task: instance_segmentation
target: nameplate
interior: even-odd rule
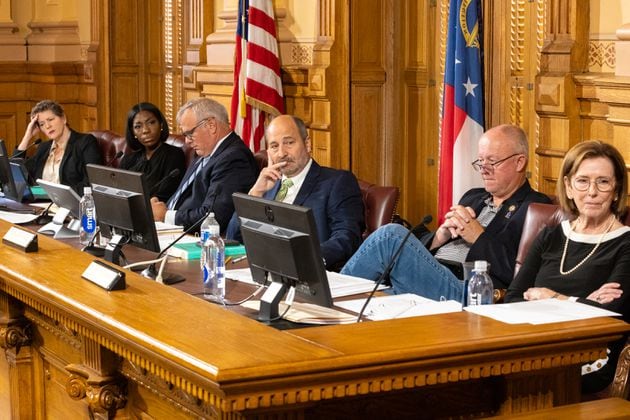
[[[21,250],[25,252],[36,252],[38,248],[37,234],[14,227],[11,227],[4,236],[2,240],[3,243]]]
[[[100,261],[93,261],[82,274],[83,278],[109,291],[119,290],[123,290],[126,288],[125,273]]]

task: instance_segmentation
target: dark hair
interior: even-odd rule
[[[142,150],[144,146],[138,141],[134,134],[133,127],[133,121],[136,115],[141,111],[146,111],[152,113],[156,118],[160,124],[161,129],[160,134],[160,142],[165,142],[169,136],[170,133],[168,125],[164,116],[158,107],[151,103],[143,102],[135,105],[130,109],[127,115],[126,134],[126,141],[129,147],[134,150]]]
[[[305,142],[308,136],[308,132],[305,124],[301,118],[295,116],[291,116],[297,128],[302,140]]]
[[[58,103],[52,100],[42,100],[33,107],[31,111],[31,116],[46,111],[50,110],[53,114],[59,117],[64,117],[65,113],[63,107]]]
[[[557,195],[562,209],[578,217],[579,212],[573,200],[568,198],[564,179],[570,180],[584,160],[601,157],[606,158],[612,163],[614,169],[615,181],[615,198],[611,205],[611,211],[619,218],[625,213],[628,190],[628,180],[627,171],[624,159],[618,150],[612,145],[596,140],[591,140],[576,144],[566,154],[563,161],[560,175],[557,181]]]

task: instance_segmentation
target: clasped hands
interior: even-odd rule
[[[466,207],[458,205],[452,207],[445,215],[445,221],[437,230],[432,247],[438,247],[445,243],[450,239],[461,238],[472,245],[485,230],[477,220],[475,212],[471,207]]]
[[[607,304],[620,297],[623,293],[620,283],[612,282],[603,284],[600,288],[588,295],[586,299],[594,301],[600,304]],[[542,287],[532,287],[524,292],[523,297],[526,300],[537,300],[553,298],[563,299],[567,299],[567,297],[559,294],[550,289]]]

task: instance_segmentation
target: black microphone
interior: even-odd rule
[[[85,246],[80,250],[82,251],[98,257],[104,257],[106,248],[99,247],[94,245],[94,243],[100,230],[100,226],[98,224],[95,229],[94,233],[89,241],[86,246]]]
[[[52,206],[55,203],[51,201],[51,202],[40,214],[35,220],[35,223],[39,225],[44,225],[52,221],[52,216],[49,215],[49,211]]]
[[[180,171],[177,167],[171,171],[163,178],[154,185],[151,189],[149,195],[150,197],[154,195],[161,186],[166,182],[180,175]]]
[[[122,151],[118,151],[112,158],[107,161],[105,166],[111,166],[112,163],[117,159],[118,159],[124,155],[124,152]]]
[[[426,229],[426,225],[432,221],[432,215],[426,215],[419,224],[415,226],[407,232],[384,270],[377,280],[373,289],[370,293],[363,306],[357,318],[357,322],[361,322],[362,317],[364,312],[375,293],[379,287],[389,275],[405,244],[409,238],[415,231],[424,227]]]
[[[206,213],[192,224],[191,226],[186,229],[174,240],[163,249],[160,252],[155,259],[160,259],[168,250],[182,239],[186,235],[198,227],[213,210],[217,199],[220,194],[223,186],[219,184],[216,189],[212,200],[212,204]],[[168,274],[163,277],[163,284],[170,285],[186,280],[183,276],[176,274]],[[156,280],[157,272],[155,267],[155,263],[148,265],[141,273],[142,276]]]
[[[35,146],[41,143],[43,141],[39,138],[32,143],[25,148],[27,149],[21,150],[16,150],[14,154],[12,155],[11,159],[21,159],[23,155],[24,156],[25,156],[27,151],[34,146]]]

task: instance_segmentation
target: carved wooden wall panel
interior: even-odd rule
[[[350,66],[351,88],[351,158],[352,170],[358,178],[373,182],[383,183],[389,164],[386,154],[388,142],[394,141],[393,136],[392,106],[393,86],[392,78],[394,73],[393,62],[393,41],[391,28],[393,24],[393,6],[391,0],[378,0],[370,2],[355,1],[351,2],[350,16],[351,28]],[[368,30],[358,30],[354,28],[371,28]]]
[[[403,191],[403,199],[399,206],[399,212],[415,224],[425,215],[436,213],[438,145],[438,127],[435,123],[438,116],[438,90],[436,84],[436,57],[438,50],[435,34],[436,8],[426,1],[404,1],[399,12],[402,23],[400,33],[400,55],[402,76],[400,79],[401,91],[398,118],[393,119],[395,124],[400,124],[398,138],[392,140],[393,154],[400,165],[394,165],[393,182],[401,187]],[[418,22],[427,22],[420,26]]]

